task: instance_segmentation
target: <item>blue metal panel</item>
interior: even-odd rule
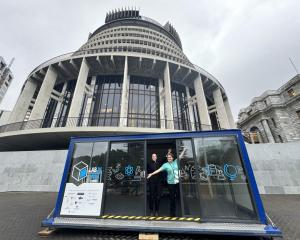
[[[267,220],[264,208],[259,193],[255,179],[253,171],[247,152],[246,148],[241,131],[237,131],[238,140],[239,142],[241,151],[242,159],[248,175],[248,180],[250,185],[257,209],[259,218],[262,224],[267,224]]]
[[[62,203],[64,192],[67,181],[67,179],[70,167],[72,161],[71,161],[75,144],[74,143],[71,138],[71,140],[68,152],[66,161],[62,178],[58,195],[54,212],[53,216],[56,217],[60,215],[60,211]]]
[[[63,223],[57,224],[52,220],[54,219],[49,219],[49,221],[43,221],[42,224],[44,226],[56,228],[83,229],[89,229],[113,231],[122,231],[145,232],[172,233],[195,234],[200,234],[211,235],[215,237],[220,236],[224,236],[261,237],[273,237],[271,236],[278,237],[282,237],[281,231],[277,228],[270,226],[265,226],[263,231],[247,230],[247,226],[245,223],[244,229],[236,230],[238,229],[232,230],[229,225],[228,230],[220,229],[215,226],[208,229],[203,229],[200,222],[199,228],[191,227],[183,228],[181,227],[177,228],[173,225],[179,224],[173,221],[172,226],[163,228],[159,228],[150,224],[146,226],[144,224],[140,226],[133,226],[127,225],[123,223],[117,229],[115,225],[114,226],[110,225],[105,225],[97,224],[93,225],[83,224],[79,222],[76,224]],[[251,226],[251,224],[248,225]]]
[[[221,136],[229,136],[236,135],[241,130],[222,130],[220,131],[200,131],[186,132],[164,133],[148,134],[126,135],[113,136],[91,137],[73,137],[71,141],[78,142],[103,141],[120,141],[137,140],[168,139],[173,138],[171,139],[182,138],[202,137]]]
[[[47,218],[43,220],[42,221],[41,225],[44,227],[51,227],[54,221],[54,218]]]
[[[269,225],[265,227],[265,230],[268,235],[274,235],[281,236],[282,234],[282,233],[279,228],[271,226],[272,225]]]

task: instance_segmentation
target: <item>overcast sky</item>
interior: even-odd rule
[[[162,0],[158,1],[150,0],[112,0],[108,1],[100,0],[50,0],[37,1],[29,0],[23,1],[11,0],[7,1],[1,0],[0,9],[0,54],[8,63],[12,57],[16,58],[11,70],[15,78],[2,103],[0,109],[12,109],[27,75],[38,65],[52,57],[77,50],[87,40],[88,34],[104,24],[104,19],[107,11],[116,8],[134,6],[140,8],[140,14],[152,18],[164,25],[169,20],[176,29],[180,36],[185,54],[194,63],[204,68],[216,77],[224,87],[227,92],[235,120],[240,108],[248,106],[253,97],[261,95],[265,90],[278,88],[296,74],[290,62],[289,57],[293,60],[298,69],[300,69],[300,1],[296,0],[248,0],[237,0],[233,1],[225,0],[198,0],[192,1],[184,0]]]

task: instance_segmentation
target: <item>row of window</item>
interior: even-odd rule
[[[122,75],[103,76],[98,76],[94,80],[89,79],[88,81],[93,89],[93,96],[85,95],[81,108],[80,119],[74,119],[69,122],[72,126],[119,126],[121,97],[122,93]],[[153,78],[136,76],[131,76],[130,80],[128,98],[128,103],[127,126],[132,127],[142,127],[159,128],[162,120],[166,120],[164,116],[160,116],[158,80]],[[69,81],[63,98],[63,102],[59,103],[50,97],[41,127],[58,127],[65,126],[70,119],[67,118],[75,87],[75,81]],[[185,87],[178,84],[172,83],[171,87],[172,91],[173,107],[174,125],[175,129],[187,130],[191,130],[191,122],[189,116],[189,109],[187,103],[187,95]],[[56,91],[61,92],[63,88],[63,83],[55,86]],[[195,121],[199,120],[199,116],[195,116]],[[199,114],[193,110],[193,114]]]
[[[182,58],[186,58],[184,54],[183,54],[181,50],[180,52],[169,48],[164,45],[161,45],[156,42],[146,41],[138,39],[122,38],[114,38],[110,40],[101,41],[84,46],[80,49],[83,50],[90,49],[90,48],[99,46],[100,45],[111,44],[115,44],[118,46],[122,43],[126,43],[137,44],[141,45],[150,46],[164,50],[170,53]]]
[[[122,27],[118,27],[114,28],[111,28],[107,30],[101,32],[96,35],[89,40],[89,42],[92,41],[96,41],[101,39],[114,37],[119,36],[132,36],[127,34],[134,34],[132,33],[128,33],[129,31],[141,33],[142,32],[146,34],[139,34],[133,33],[136,35],[140,35],[140,37],[152,39],[156,41],[162,42],[164,44],[168,45],[172,48],[176,49],[180,51],[180,48],[176,45],[175,45],[173,41],[167,37],[161,34],[154,31],[148,30],[144,28],[140,28],[134,27],[136,28],[130,27],[126,28]],[[124,31],[124,33],[116,33],[114,32]],[[157,38],[153,37],[153,35],[157,36]],[[147,34],[149,35],[144,35]]]
[[[176,62],[180,63],[185,64],[192,67],[192,65],[189,61],[179,58],[175,57],[164,52],[152,49],[139,47],[135,47],[131,45],[127,46],[119,46],[94,49],[75,52],[74,55],[78,55],[95,54],[100,53],[119,52],[134,52],[148,54],[164,58],[169,59]]]

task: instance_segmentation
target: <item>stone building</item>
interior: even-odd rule
[[[269,90],[265,92],[260,96],[253,99],[248,107],[240,110],[238,117],[238,127],[241,128],[252,143],[273,143],[288,142],[300,140],[300,75],[298,74],[277,90],[273,91]]]
[[[190,62],[184,53],[180,38],[174,27],[168,21],[164,26],[152,19],[141,15],[138,10],[119,10],[108,13],[104,25],[100,27],[90,34],[87,41],[76,51],[55,57],[39,65],[29,74],[18,99],[10,115],[8,123],[0,127],[0,150],[67,149],[70,136],[76,136],[142,133],[223,129],[235,128],[234,122],[225,90],[216,78],[203,69]],[[30,144],[26,139],[30,135]]]
[[[0,105],[2,101],[13,79],[13,75],[10,69],[11,63],[12,65],[13,59],[9,65],[7,65],[3,57],[0,56]]]

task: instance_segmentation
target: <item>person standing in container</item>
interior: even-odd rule
[[[163,164],[160,168],[152,173],[148,174],[147,179],[151,178],[152,176],[157,174],[163,171],[167,171],[167,180],[169,193],[170,201],[170,216],[174,218],[176,211],[176,197],[179,196],[179,175],[178,160],[174,159],[174,155],[170,152],[168,152],[167,157],[167,162]]]
[[[159,174],[148,180],[149,192],[149,207],[151,216],[158,216],[159,208],[159,204],[161,192],[161,188],[162,178]],[[148,174],[150,174],[154,172],[160,168],[161,167],[161,163],[160,162],[157,158],[157,154],[153,153],[150,161],[147,165],[147,170]]]

